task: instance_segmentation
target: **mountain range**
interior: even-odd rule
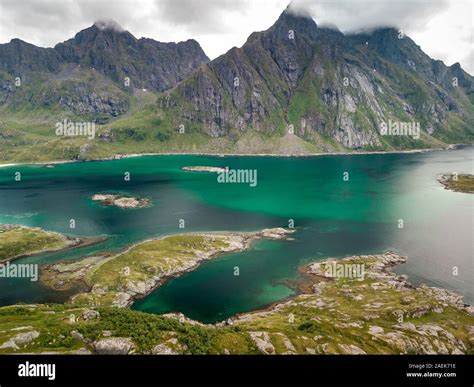
[[[446,146],[453,143],[472,143],[474,138],[474,78],[457,63],[449,66],[426,55],[416,43],[396,28],[383,28],[346,36],[335,28],[319,27],[309,15],[295,14],[287,8],[269,30],[253,33],[242,47],[232,49],[211,62],[195,39],[177,43],[163,43],[144,38],[138,39],[113,22],[99,22],[52,48],[40,48],[17,39],[0,46],[0,149],[5,160],[37,160],[45,157],[83,159],[111,156],[116,153],[168,152],[310,154],[320,152],[342,152],[362,150],[398,150]],[[96,140],[54,137],[54,123],[66,119],[96,122],[98,134]],[[400,135],[398,128],[419,128],[419,132]],[[387,133],[387,125],[396,127]]]
[[[57,105],[60,109],[69,110],[79,115],[90,115],[89,119],[93,119],[102,114],[107,118],[116,117],[126,112],[129,107],[129,100],[126,94],[133,93],[133,90],[146,88],[156,92],[168,90],[184,79],[201,65],[209,61],[199,44],[193,40],[177,43],[163,43],[150,39],[137,39],[131,34],[110,23],[99,22],[77,34],[71,39],[52,48],[40,48],[15,38],[8,44],[0,45],[0,102],[9,106],[14,111],[19,108],[50,108]],[[12,79],[17,78],[26,86],[15,88]]]

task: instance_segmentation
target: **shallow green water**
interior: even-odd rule
[[[461,150],[412,154],[329,156],[302,158],[173,156],[147,157],[88,163],[64,164],[51,169],[40,166],[21,166],[0,168],[0,223],[18,223],[80,236],[108,235],[109,239],[101,244],[63,253],[48,254],[22,260],[40,264],[78,257],[104,250],[120,250],[131,243],[165,234],[195,231],[254,230],[269,227],[287,226],[289,219],[293,219],[297,230],[294,241],[257,241],[249,251],[227,255],[203,264],[195,270],[169,282],[135,304],[133,308],[153,313],[180,311],[192,318],[208,322],[221,320],[234,314],[263,306],[293,294],[293,282],[298,276],[298,268],[302,263],[327,257],[378,252],[393,249],[409,256],[409,262],[398,269],[416,282],[424,282],[461,291],[468,303],[474,299],[472,280],[474,276],[472,235],[473,227],[472,195],[445,191],[436,180],[437,174],[445,172],[473,172],[473,149],[466,148]],[[0,303],[63,301],[67,295],[54,292],[28,280],[0,279]],[[232,169],[257,169],[258,185],[253,189],[247,184],[218,184],[215,174],[184,172],[180,168],[191,165],[228,166]],[[94,193],[119,191],[152,198],[153,208],[129,210],[98,206],[89,199]],[[14,182],[15,171],[22,172],[22,181]],[[70,218],[76,219],[76,229],[69,229]],[[127,183],[123,178],[125,172],[130,172],[131,180]],[[180,218],[185,220],[185,230],[178,228]],[[399,218],[404,220],[404,229],[397,228]],[[459,268],[458,276],[452,276],[453,265]],[[344,172],[349,172],[349,181],[343,181]],[[237,267],[241,273],[233,275]]]

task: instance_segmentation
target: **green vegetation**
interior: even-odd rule
[[[23,256],[48,251],[60,250],[70,246],[72,241],[59,234],[42,230],[38,228],[32,228],[20,226],[10,226],[0,225],[0,262],[17,258]]]
[[[218,238],[195,235],[180,235],[178,236],[172,236],[162,239],[143,243],[136,246],[125,253],[109,259],[103,262],[86,276],[86,280],[88,284],[115,290],[120,289],[127,281],[138,282],[145,282],[153,276],[161,275],[178,271],[199,259],[198,254],[213,253],[229,245],[224,237]],[[125,273],[123,268],[128,268]]]
[[[53,49],[42,49],[17,40],[5,45],[0,55],[5,63],[0,75],[0,163],[103,159],[125,154],[166,153],[222,153],[302,155],[324,152],[385,151],[436,148],[444,148],[449,144],[472,144],[474,136],[473,78],[457,65],[448,67],[427,57],[411,39],[399,39],[397,30],[385,28],[354,35],[342,35],[327,28],[319,28],[312,22],[283,13],[275,24],[266,31],[254,33],[241,48],[234,48],[209,63],[200,46],[190,41],[176,45],[156,45],[150,40],[144,47],[130,35],[98,30],[93,27]],[[65,119],[80,121],[93,121],[96,125],[96,139],[54,136],[54,124]],[[390,121],[419,123],[422,134],[418,140],[410,136],[380,136],[380,122]],[[281,39],[280,33],[291,29],[297,33],[298,40]],[[17,73],[29,74],[19,86],[13,83]],[[98,47],[93,43],[98,36],[106,42],[106,49]],[[295,135],[287,136],[290,123],[295,129]],[[178,131],[184,124],[184,134]]]
[[[326,354],[349,353],[353,354],[364,353],[447,353],[474,353],[473,341],[474,317],[464,308],[461,297],[445,290],[423,286],[415,288],[388,270],[405,260],[392,252],[383,255],[354,257],[338,261],[338,264],[363,265],[365,276],[352,277],[323,278],[328,261],[309,265],[306,271],[313,281],[314,292],[301,295],[263,311],[244,314],[226,324],[204,325],[186,319],[179,315],[151,315],[122,308],[98,307],[79,305],[22,305],[0,308],[0,353],[11,353],[56,351],[62,353],[72,353],[80,349],[96,353],[97,343],[103,340],[125,338],[133,343],[129,353],[234,354],[277,353]],[[191,243],[195,247],[202,247],[200,239],[186,240],[178,243]],[[17,335],[23,332],[31,334],[30,340],[19,339]]]
[[[57,290],[67,290],[78,287],[92,289],[91,292],[77,294],[72,300],[75,305],[105,305],[124,306],[129,304],[133,296],[139,295],[143,296],[153,289],[160,281],[166,277],[178,274],[195,266],[201,261],[212,257],[217,254],[243,248],[248,236],[235,234],[209,235],[185,234],[165,237],[161,239],[147,241],[136,245],[119,255],[87,257],[75,262],[62,262],[44,267],[40,279],[46,285]]]
[[[186,234],[169,236],[159,239],[142,242],[117,255],[106,254],[101,256],[89,257],[73,262],[62,262],[43,267],[41,280],[45,285],[58,290],[67,290],[78,285],[84,285],[92,291],[88,293],[81,293],[73,297],[72,302],[78,305],[99,305],[128,306],[134,297],[146,295],[167,277],[173,276],[194,268],[201,261],[210,259],[219,254],[238,251],[247,248],[252,240],[261,238],[280,239],[293,232],[285,229],[277,228],[251,233],[197,234]]]
[[[462,174],[458,175],[442,175],[439,180],[445,187],[446,189],[458,192],[469,193],[474,193],[474,176],[469,174]]]
[[[268,348],[269,353],[295,352],[300,353],[379,353],[450,353],[458,348],[461,352],[473,352],[472,328],[474,323],[474,317],[463,309],[461,299],[444,290],[425,287],[413,288],[405,284],[403,279],[394,275],[386,276],[380,275],[379,265],[384,262],[385,256],[365,256],[338,261],[348,265],[356,264],[365,265],[365,278],[339,278],[316,282],[315,294],[303,294],[291,301],[280,305],[271,310],[245,315],[234,323],[243,331],[254,332],[265,332],[260,337],[266,336],[262,346]],[[292,345],[278,346],[283,334]],[[390,267],[391,263],[385,263],[385,267]]]
[[[21,352],[36,353],[44,352],[73,353],[81,348],[94,351],[93,342],[105,337],[103,333],[108,332],[114,337],[126,337],[132,339],[137,353],[150,353],[155,346],[163,344],[185,353],[196,354],[220,354],[226,349],[231,353],[258,353],[250,339],[232,327],[225,327],[217,329],[211,326],[204,326],[187,323],[181,323],[175,318],[147,314],[126,309],[110,308],[96,308],[101,317],[91,320],[84,320],[83,315],[89,309],[60,305],[20,305],[0,308],[0,343],[5,343],[21,332],[38,332],[39,336],[30,342],[18,344],[19,349],[9,347],[0,349],[0,353],[17,353]],[[180,344],[173,345],[172,337]],[[79,335],[70,334],[77,331]]]

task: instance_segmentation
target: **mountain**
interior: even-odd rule
[[[242,48],[233,48],[224,55],[201,67],[187,79],[160,99],[159,104],[174,120],[174,124],[194,127],[212,137],[238,139],[252,131],[289,142],[299,141],[323,151],[344,148],[385,149],[436,146],[444,142],[472,142],[474,135],[474,79],[457,64],[449,67],[428,57],[410,38],[391,28],[378,29],[369,33],[345,35],[334,29],[321,28],[308,16],[297,16],[287,9],[273,26],[266,31],[252,34]],[[419,123],[421,136],[381,136],[381,126],[390,122]]]
[[[80,32],[72,39],[57,45],[55,49],[67,62],[80,64],[86,67],[91,67],[118,83],[123,83],[125,77],[129,77],[133,85],[138,88],[145,88],[161,92],[169,89],[182,80],[199,66],[209,60],[200,46],[195,40],[177,43],[163,43],[150,39],[137,39],[130,33],[96,23],[91,27]]]
[[[37,110],[46,113],[63,111],[98,122],[106,121],[123,114],[129,110],[131,104],[130,97],[139,89],[144,89],[154,92],[162,92],[173,87],[200,66],[209,60],[197,42],[193,40],[177,43],[163,43],[148,39],[138,39],[113,22],[97,22],[92,26],[80,32],[73,38],[52,48],[41,48],[14,38],[10,43],[0,45],[0,101],[2,108],[14,113],[29,112]],[[21,81],[21,87],[14,87],[14,81],[18,76]]]
[[[288,8],[268,30],[251,34],[244,45],[210,61],[195,40],[178,43],[162,43],[146,38],[138,39],[113,22],[99,22],[52,48],[40,48],[17,39],[0,46],[0,155],[4,160],[21,161],[60,159],[89,159],[109,157],[119,153],[171,152],[304,154],[366,150],[380,151],[443,147],[456,143],[474,143],[474,78],[457,63],[449,66],[426,55],[412,39],[393,28],[383,28],[356,34],[343,34],[335,28],[319,27],[310,16],[292,13]],[[67,118],[79,121],[92,121],[98,125],[96,139],[55,136],[54,124]],[[21,87],[15,85],[15,77],[21,77]]]

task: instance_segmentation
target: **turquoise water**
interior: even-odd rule
[[[299,158],[256,157],[153,156],[100,162],[63,164],[50,169],[42,166],[28,165],[0,168],[0,223],[14,223],[34,226],[78,236],[108,236],[106,242],[71,251],[26,258],[21,261],[41,264],[72,259],[102,251],[119,251],[131,243],[172,233],[198,231],[247,231],[288,225],[289,219],[293,219],[297,230],[292,241],[257,241],[248,251],[227,255],[205,263],[195,270],[167,283],[142,300],[135,303],[133,308],[152,313],[179,311],[192,318],[207,322],[218,321],[235,314],[264,306],[293,294],[299,266],[312,260],[358,254],[381,252],[390,248],[409,256],[409,261],[397,270],[409,275],[413,282],[442,286],[459,291],[468,303],[473,301],[473,195],[445,191],[436,180],[437,174],[446,172],[473,173],[473,148],[459,150],[409,154],[330,156]],[[0,279],[0,303],[64,301],[69,295],[52,291],[28,280]],[[225,166],[235,169],[257,169],[259,182],[254,189],[247,184],[219,184],[214,173],[182,172],[181,167],[192,165]],[[93,194],[107,191],[124,192],[153,199],[153,208],[130,210],[98,206],[89,199]],[[15,183],[13,174],[21,171],[22,180]],[[76,219],[76,229],[69,229],[69,219]],[[124,172],[131,172],[131,181],[124,181]],[[185,230],[179,228],[179,219],[185,219]],[[404,220],[404,229],[397,228],[399,218]],[[457,277],[452,274],[453,266],[460,268]],[[344,172],[349,172],[349,181],[343,180]],[[237,266],[240,276],[233,275]]]

